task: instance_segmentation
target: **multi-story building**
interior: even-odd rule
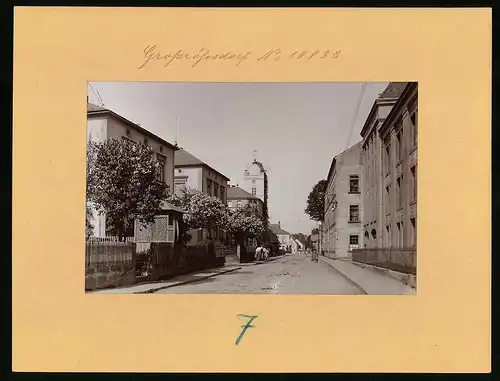
[[[261,217],[263,214],[263,201],[258,197],[249,193],[243,189],[236,185],[230,185],[227,189],[227,205],[229,209],[234,211],[239,208],[243,207],[248,204],[254,205],[258,213]]]
[[[161,166],[160,175],[161,179],[172,189],[174,184],[174,157],[177,147],[154,134],[135,123],[108,109],[88,103],[87,106],[87,141],[101,142],[112,139],[117,139],[128,140],[144,144],[154,149]],[[94,210],[92,221],[94,237],[103,237],[108,235],[108,227],[106,221],[106,214],[98,215]],[[169,208],[173,206],[163,202],[162,207],[168,215]],[[173,217],[166,221],[167,228],[173,226]],[[134,231],[133,226],[127,234],[127,236],[134,237]],[[169,234],[169,237],[173,236],[173,234]]]
[[[281,223],[279,220],[277,224],[270,224],[270,228],[277,236],[280,243],[280,247],[283,249],[287,249],[287,248],[291,249],[292,242],[291,234],[287,231],[281,228]]]
[[[361,237],[363,208],[361,194],[361,176],[362,172],[361,159],[361,141],[333,158],[327,178],[327,185],[325,193],[325,217],[323,225],[323,245],[322,250],[325,256],[332,258],[337,258],[348,257],[351,251],[358,248],[362,245],[363,237]]]
[[[382,175],[383,167],[383,161],[382,163],[383,151],[382,142],[379,134],[379,130],[388,115],[401,94],[406,85],[406,82],[395,82],[389,84],[386,88],[375,101],[362,129],[360,134],[363,138],[362,145],[362,164],[363,168],[362,179],[363,211],[363,247],[370,248],[378,248],[382,247],[382,234],[384,226],[384,211],[382,205],[382,199],[384,192],[384,183]]]
[[[222,203],[227,204],[227,191],[229,178],[206,163],[183,149],[180,149],[175,152],[175,175],[174,182],[175,186],[174,191],[177,192],[184,188],[195,189],[220,199]],[[190,244],[195,244],[203,240],[207,236],[200,230],[189,231],[192,237]],[[215,233],[214,239],[222,241],[225,237],[224,231],[218,229]]]
[[[416,222],[417,210],[417,141],[418,119],[418,83],[412,82],[406,85],[391,111],[379,129],[379,133],[382,143],[383,160],[382,177],[384,191],[382,199],[383,213],[382,247],[406,249],[416,248],[417,226]]]

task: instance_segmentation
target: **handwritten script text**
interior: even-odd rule
[[[137,69],[142,69],[151,64],[159,61],[165,68],[170,66],[175,62],[183,61],[188,62],[193,68],[204,62],[217,61],[230,61],[237,67],[247,61],[262,62],[293,61],[309,61],[314,60],[333,61],[339,58],[342,52],[341,50],[317,49],[285,51],[279,48],[270,49],[260,52],[245,51],[235,52],[231,51],[221,52],[214,52],[209,49],[203,48],[196,52],[190,52],[180,49],[173,52],[161,52],[157,45],[147,45],[143,51],[143,59]]]

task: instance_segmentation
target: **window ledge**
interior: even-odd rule
[[[362,222],[360,221],[348,221],[348,223],[353,224],[359,224]]]
[[[361,194],[361,192],[360,191],[354,192],[350,192],[352,191],[348,192],[348,194]]]
[[[397,212],[399,212],[403,210],[403,206],[399,207],[396,211]]]
[[[396,165],[396,167],[400,166],[403,162],[403,159],[400,159]]]
[[[416,204],[417,202],[417,200],[413,200],[415,201],[411,201],[409,205],[412,206]]]

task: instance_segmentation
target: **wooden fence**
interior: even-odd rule
[[[136,243],[128,241],[121,242],[114,237],[91,237],[86,241],[85,256],[85,289],[93,289],[132,284],[135,283],[135,273]]]

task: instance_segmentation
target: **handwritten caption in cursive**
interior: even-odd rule
[[[238,345],[246,332],[247,328],[251,328],[256,326],[251,325],[252,321],[256,319],[259,316],[255,315],[251,315],[239,314],[237,316],[238,318],[242,317],[248,319],[247,323],[241,326],[242,330],[235,343],[235,345]]]
[[[341,56],[342,50],[315,49],[303,50],[299,49],[292,51],[285,51],[279,48],[275,48],[265,51],[257,53],[251,51],[235,52],[230,51],[224,52],[214,52],[209,49],[202,48],[196,53],[189,52],[179,49],[174,52],[164,53],[160,51],[156,45],[147,45],[143,51],[143,60],[137,69],[142,69],[154,62],[161,62],[165,68],[170,66],[175,62],[180,61],[189,62],[193,68],[203,62],[212,61],[232,61],[236,67],[247,61],[264,62],[291,60],[299,61],[322,60],[336,60]]]

